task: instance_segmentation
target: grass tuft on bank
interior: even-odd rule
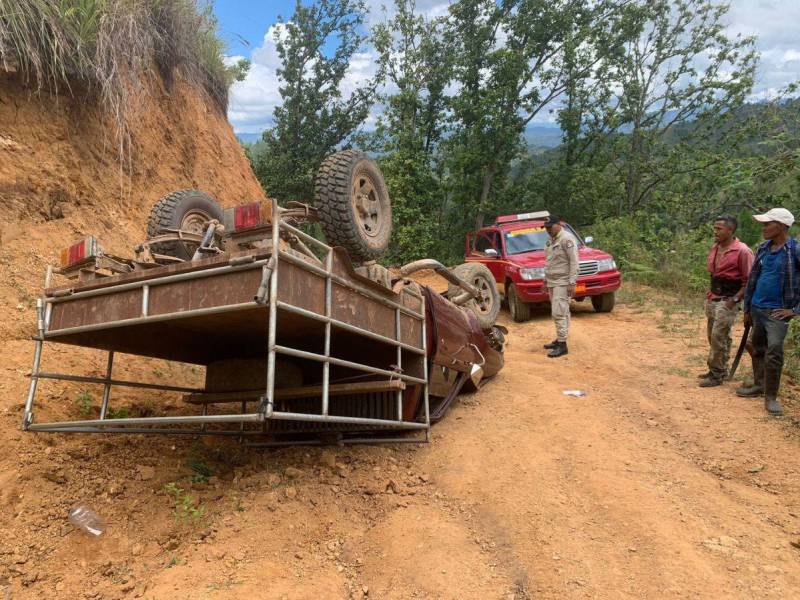
[[[25,82],[37,90],[54,93],[86,94],[95,98],[117,124],[120,141],[124,145],[127,120],[146,79],[158,72],[169,84],[176,73],[189,84],[205,91],[223,113],[227,106],[229,85],[244,75],[249,65],[245,60],[229,66],[225,61],[225,46],[217,31],[217,22],[210,5],[190,0],[0,0],[0,70],[19,73]]]

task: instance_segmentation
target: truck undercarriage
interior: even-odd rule
[[[503,333],[500,327],[480,327],[475,308],[488,302],[474,285],[457,277],[433,260],[406,266],[397,277],[370,260],[355,268],[346,250],[317,240],[299,227],[318,218],[314,208],[297,204],[281,208],[269,201],[228,209],[222,219],[204,219],[195,230],[164,228],[136,248],[136,259],[105,255],[92,237],[70,249],[58,270],[48,269],[44,293],[37,303],[37,332],[29,392],[24,408],[23,429],[36,432],[125,433],[163,433],[236,436],[252,446],[297,443],[417,442],[428,440],[431,423],[440,418],[462,388],[475,388],[502,368]],[[34,418],[40,380],[59,380],[99,386],[103,389],[97,419],[39,422]],[[115,357],[121,353],[205,366],[205,385],[193,387],[114,378]],[[142,388],[182,394],[180,410],[150,416],[111,418],[113,398],[120,388]],[[105,376],[76,375],[43,369],[42,352],[50,343],[69,344],[106,352]],[[417,269],[433,267],[450,281],[452,289],[443,296],[407,278]],[[67,284],[54,285],[54,273],[69,278]],[[191,258],[178,259],[175,247]],[[171,256],[156,251],[172,246]]]

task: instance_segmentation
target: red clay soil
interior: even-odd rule
[[[189,90],[157,91],[136,135],[138,152],[131,178],[120,192],[118,167],[103,145],[102,127],[73,121],[67,100],[52,109],[0,85],[0,220],[3,224],[0,294],[4,309],[0,343],[0,598],[287,598],[471,599],[590,598],[794,598],[800,585],[800,497],[800,408],[793,385],[785,385],[787,416],[769,419],[758,402],[734,397],[733,384],[700,390],[693,376],[704,368],[701,315],[648,304],[623,304],[610,314],[595,314],[587,304],[576,306],[568,357],[547,360],[540,345],[552,339],[553,326],[545,313],[524,324],[505,322],[510,329],[506,368],[477,394],[461,397],[426,446],[247,449],[231,441],[155,436],[100,436],[21,433],[19,427],[33,350],[34,303],[45,267],[61,247],[90,231],[119,253],[142,237],[150,204],[167,191],[190,186],[207,190],[229,205],[261,193],[226,122]],[[99,389],[49,381],[38,398],[37,416],[72,418],[97,413]],[[174,382],[195,380],[201,375],[187,366],[122,357],[119,376]],[[175,395],[140,392],[112,397],[112,408],[139,415],[178,409],[182,402]],[[56,347],[44,355],[45,364],[74,373],[102,374],[105,362],[101,354]],[[66,512],[77,502],[86,502],[109,522],[105,535],[94,539],[68,525]],[[584,398],[563,397],[563,389],[587,390]]]
[[[144,238],[147,214],[154,203],[162,196],[174,190],[193,187],[205,190],[226,206],[265,197],[224,114],[207,104],[202,96],[178,81],[168,90],[156,79],[144,88],[132,119],[130,149],[124,153],[124,164],[120,165],[116,134],[109,121],[85,99],[36,95],[20,86],[15,75],[0,75],[0,266],[3,270],[0,297],[13,310],[20,303],[26,308],[39,290],[46,263],[57,260],[59,250],[87,234],[96,234],[105,250],[129,255],[134,244]],[[6,319],[0,328],[2,338],[23,336],[14,319]]]

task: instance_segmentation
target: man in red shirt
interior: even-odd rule
[[[731,329],[740,311],[741,301],[744,296],[754,257],[749,247],[734,236],[738,223],[735,217],[724,216],[715,220],[713,225],[715,242],[709,252],[707,259],[707,268],[710,274],[710,286],[705,305],[707,320],[707,334],[710,347],[707,363],[709,371],[700,376],[700,387],[713,387],[721,384],[726,377],[731,345]]]

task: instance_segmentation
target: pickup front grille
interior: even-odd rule
[[[584,276],[593,275],[598,273],[599,268],[598,261],[594,260],[588,261],[580,261],[579,263],[578,276]]]

